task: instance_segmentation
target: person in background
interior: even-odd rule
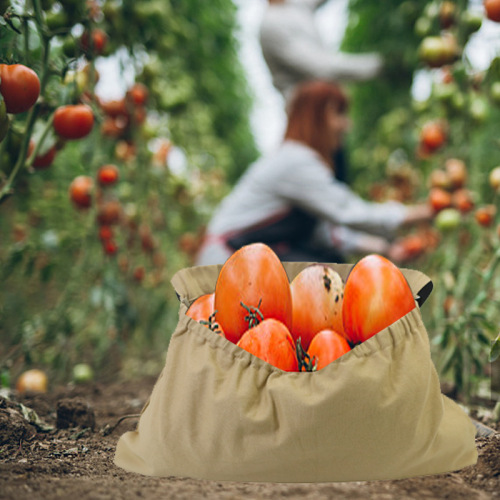
[[[336,168],[331,155],[342,146],[344,135],[350,124],[347,114],[348,100],[339,84],[321,81],[312,81],[299,86],[289,104],[287,129],[283,141],[275,151],[252,164],[239,180],[231,192],[221,203],[207,227],[207,231],[196,260],[196,265],[223,264],[233,252],[247,244],[261,242],[270,246],[282,261],[341,262],[353,254],[378,253],[398,262],[405,259],[404,248],[393,241],[399,228],[431,219],[432,211],[427,204],[407,206],[395,201],[376,203],[365,201],[332,174]]]
[[[268,6],[264,13],[259,29],[259,40],[263,56],[271,75],[274,87],[281,93],[287,104],[297,84],[310,80],[336,81],[341,83],[374,79],[380,72],[384,64],[381,57],[378,53],[349,53],[336,52],[326,46],[317,28],[315,17],[316,10],[329,0],[268,0]],[[335,152],[336,174],[338,180],[348,183],[347,161],[345,149],[341,148]]]

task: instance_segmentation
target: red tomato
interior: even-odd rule
[[[59,136],[65,139],[79,139],[84,137],[91,132],[94,122],[94,116],[91,108],[84,104],[79,104],[77,105],[68,105],[57,108],[55,112],[53,125],[56,132]]]
[[[287,328],[291,329],[292,319],[292,298],[287,274],[280,260],[271,248],[261,242],[242,247],[227,259],[220,272],[216,283],[214,304],[216,311],[216,319],[225,333],[228,340],[237,343],[240,338],[249,327],[248,316],[256,318],[256,323],[260,319],[274,318],[284,323]],[[258,313],[257,308],[263,316]]]
[[[438,212],[442,210],[451,206],[452,204],[452,197],[450,193],[441,188],[435,187],[429,191],[428,201],[434,211]]]
[[[440,148],[445,143],[447,136],[444,127],[440,122],[436,121],[428,122],[423,126],[420,135],[420,141],[424,148],[429,152],[433,152]]]
[[[38,76],[32,69],[20,64],[6,65],[8,64],[0,64],[0,91],[5,101],[7,112],[15,114],[25,112],[33,106],[39,97],[40,91],[40,82]]]
[[[482,207],[477,208],[475,212],[475,218],[477,223],[483,227],[489,227],[493,224],[496,213],[496,209],[495,205],[491,204],[490,205],[486,205]]]
[[[352,269],[346,281],[344,292],[343,315],[345,335],[348,341],[352,344],[363,342],[393,323],[416,307],[412,291],[404,276],[397,266],[387,259],[379,255],[371,254],[361,259]]]
[[[97,221],[99,225],[105,225],[107,226],[117,224],[120,220],[122,216],[122,207],[119,201],[115,200],[108,200],[101,204],[98,209],[97,214]]]
[[[350,346],[344,336],[330,329],[326,329],[317,333],[312,340],[307,351],[317,370],[322,369],[330,363],[334,361],[347,352],[351,350]]]
[[[86,208],[90,207],[92,201],[92,197],[93,181],[91,177],[82,175],[75,178],[70,185],[69,191],[70,197],[74,204],[79,208]]]
[[[190,317],[196,321],[200,322],[216,333],[224,337],[224,333],[218,324],[214,320],[214,305],[215,293],[209,293],[211,294],[206,294],[199,297],[191,304],[186,313]]]
[[[465,213],[470,212],[474,208],[474,204],[473,195],[470,191],[464,188],[456,190],[452,195],[452,203],[455,208],[457,208],[460,212]]]
[[[426,248],[426,243],[424,238],[419,234],[412,234],[404,237],[399,242],[404,250],[405,258],[410,259],[415,258],[425,252]]]
[[[500,22],[500,0],[484,0],[483,4],[485,9],[486,15],[489,19],[496,22]]]
[[[103,225],[99,229],[99,238],[104,241],[112,239],[113,235],[113,231],[112,227]]]
[[[138,266],[134,269],[133,274],[133,276],[134,280],[138,282],[142,282],[145,277],[145,273],[146,274],[144,266]]]
[[[37,170],[48,168],[52,164],[57,152],[56,145],[51,146],[46,152],[42,154],[37,156],[33,161],[32,166]],[[34,141],[30,140],[28,151],[28,157],[30,157],[35,147]]]
[[[102,165],[98,170],[97,175],[97,179],[98,183],[102,186],[107,186],[115,184],[119,178],[119,171],[117,166],[112,164]]]
[[[312,339],[316,333],[324,329],[332,329],[343,334],[342,311],[343,293],[344,285],[341,276],[329,266],[318,264],[314,264],[302,270],[293,280],[290,285],[292,296],[293,315],[291,333],[296,342],[300,337],[303,349],[307,350]]]
[[[208,321],[209,317],[213,314],[214,310],[214,300],[215,296],[214,292],[209,294],[206,294],[199,297],[192,303],[188,309],[186,314],[193,319],[197,321],[203,320]]]
[[[98,28],[94,28],[91,32],[90,37],[88,31],[84,31],[81,37],[80,42],[83,51],[89,53],[87,52],[92,52],[98,55],[102,54],[106,46],[108,38],[106,33],[102,30]]]
[[[129,115],[128,114],[126,103],[124,98],[118,100],[104,101],[101,102],[101,108],[105,114],[110,117],[115,118]]]
[[[298,371],[298,363],[295,352],[295,347],[293,339],[288,329],[282,322],[273,318],[269,318],[264,320],[256,326],[246,331],[241,337],[237,344],[238,346],[274,366],[284,371]]]
[[[107,239],[102,241],[102,243],[104,251],[107,255],[115,255],[118,250],[118,247],[115,241],[111,239]]]
[[[144,84],[140,83],[135,83],[127,92],[127,97],[134,105],[138,106],[142,106],[146,103],[148,96],[148,88]]]

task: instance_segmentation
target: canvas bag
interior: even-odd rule
[[[476,463],[475,428],[468,416],[453,401],[441,394],[439,380],[431,358],[428,336],[418,307],[388,327],[324,368],[315,372],[284,372],[247,352],[185,315],[189,303],[203,294],[213,292],[221,265],[182,269],[173,277],[172,283],[181,301],[177,328],[172,335],[164,367],[143,410],[136,430],[121,435],[116,448],[115,464],[129,471],[154,476],[184,476],[213,480],[276,482],[324,482],[393,479],[448,472]],[[430,279],[418,271],[402,269],[420,306],[433,288]],[[309,263],[283,263],[291,281]],[[345,280],[352,265],[330,264]]]

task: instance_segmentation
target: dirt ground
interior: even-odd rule
[[[346,483],[292,484],[216,482],[173,477],[165,478],[152,478],[126,472],[112,464],[116,442],[122,433],[135,427],[138,417],[131,417],[120,421],[122,416],[137,415],[151,392],[155,379],[149,378],[139,381],[106,385],[96,383],[57,389],[47,394],[19,395],[13,392],[8,399],[0,397],[0,500],[18,500],[67,499],[76,493],[79,500],[132,499],[154,498],[187,500],[199,499],[297,499],[324,500],[333,498],[386,500],[419,499],[481,499],[500,498],[500,433],[476,440],[480,458],[476,465],[453,473],[402,480]],[[477,419],[499,431],[500,426],[477,414]]]

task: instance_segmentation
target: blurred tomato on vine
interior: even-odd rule
[[[88,176],[82,175],[76,177],[71,183],[69,189],[69,194],[71,200],[77,208],[85,209],[90,207],[92,202],[92,192],[94,184],[93,179]]]
[[[24,112],[30,109],[36,102],[40,93],[40,81],[35,71],[28,67],[21,64],[0,64],[0,93],[5,101],[6,111],[9,113],[16,114]]]
[[[117,166],[113,164],[106,164],[99,167],[97,174],[97,179],[98,183],[102,186],[109,186],[114,185],[118,181],[119,177],[119,170]]]
[[[54,114],[53,127],[57,134],[64,139],[79,139],[88,135],[92,130],[94,122],[94,115],[92,110],[87,104],[78,104],[74,105],[67,105],[57,108]]]

